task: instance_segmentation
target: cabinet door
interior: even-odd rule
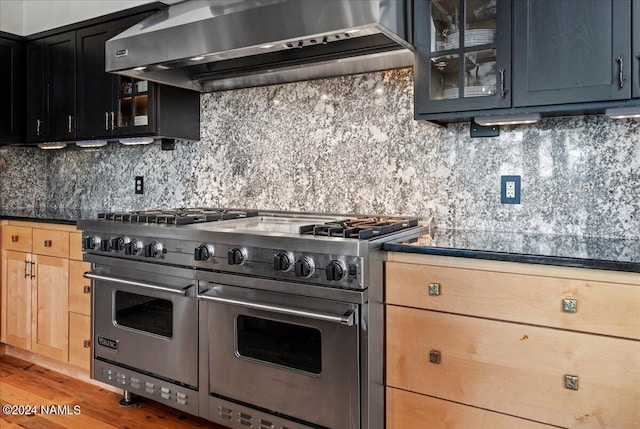
[[[31,317],[32,293],[30,270],[30,254],[21,252],[2,250],[2,304],[1,341],[26,350],[31,350],[31,332],[32,328]]]
[[[0,99],[0,143],[13,142],[19,142],[21,135],[21,122],[22,90],[23,86],[22,81],[22,52],[21,45],[18,41],[0,38],[0,94],[4,94]]]
[[[44,141],[46,132],[46,126],[44,114],[44,46],[42,40],[37,40],[27,44],[26,49],[27,85],[27,117],[26,136],[28,142],[37,142]]]
[[[32,325],[33,323],[32,350],[36,353],[63,361],[68,361],[68,279],[69,263],[68,259],[37,255],[31,255],[35,264],[34,269],[35,273],[32,298],[33,304]]]
[[[416,54],[414,70],[415,76],[416,114],[473,110],[507,107],[511,105],[510,83],[511,19],[511,2],[507,0],[433,0],[415,2],[415,34]]]
[[[112,136],[115,123],[115,93],[118,76],[105,72],[105,42],[116,34],[112,23],[107,23],[77,31],[78,79],[78,122],[77,137],[84,139],[107,137]]]
[[[75,137],[76,117],[75,111],[76,95],[75,91],[76,87],[75,32],[69,32],[44,39],[45,49],[45,81],[47,85],[45,109],[48,121],[49,138],[53,140],[63,140]]]
[[[117,123],[116,134],[120,136],[134,136],[147,135],[155,133],[156,107],[156,84],[146,81],[125,77],[121,77],[119,82],[117,106]]]
[[[73,312],[69,312],[69,363],[77,366],[83,368],[88,371],[90,367],[91,358],[90,349],[90,340],[91,336],[90,329],[90,316],[78,314]]]
[[[513,106],[529,106],[628,99],[631,95],[630,69],[631,0],[514,0]],[[627,78],[622,85],[619,78],[620,72]]]
[[[91,309],[91,281],[84,277],[84,273],[91,270],[91,264],[84,262],[71,260],[73,261],[69,261],[69,284],[68,307],[69,311],[89,316]]]
[[[634,0],[632,4],[632,28],[633,33],[632,48],[632,75],[630,80],[632,85],[632,94],[633,98],[640,98],[640,0]]]

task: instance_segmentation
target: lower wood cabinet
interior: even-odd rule
[[[81,235],[74,226],[13,221],[2,221],[1,279],[0,342],[83,369],[89,374],[90,360],[90,326],[91,282],[82,276],[90,268],[90,264],[82,262]]]
[[[440,428],[539,428],[552,426],[566,428],[640,428],[640,309],[640,275],[593,270],[450,258],[425,255],[391,254],[386,267],[386,354],[387,428],[427,427]]]

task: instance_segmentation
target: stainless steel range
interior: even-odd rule
[[[93,310],[94,378],[125,390],[124,404],[136,394],[154,399],[232,428],[384,428],[384,321],[382,287],[384,253],[379,249],[384,241],[421,236],[433,227],[432,222],[420,223],[417,218],[371,217],[197,208],[189,209],[101,214],[98,220],[81,221],[78,225],[84,232],[85,260],[94,263],[92,272],[87,274],[94,282]]]

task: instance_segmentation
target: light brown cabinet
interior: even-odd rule
[[[82,276],[89,268],[89,264],[82,262],[81,235],[74,226],[14,221],[4,221],[2,228],[2,294],[0,340],[9,345],[82,368],[88,371],[90,363],[89,353],[90,325],[90,282]]]
[[[640,311],[640,274],[616,272],[431,256],[393,253],[386,265],[386,343],[387,425],[388,429],[410,427],[410,422],[421,422],[426,427],[466,428],[471,427],[505,428],[510,427],[542,428],[551,425],[568,428],[637,428],[640,424]]]

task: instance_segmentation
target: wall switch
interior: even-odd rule
[[[135,176],[135,194],[143,194],[144,192],[144,181],[143,176]]]
[[[520,193],[521,195],[521,176],[501,176],[501,204],[520,204],[521,202]]]

